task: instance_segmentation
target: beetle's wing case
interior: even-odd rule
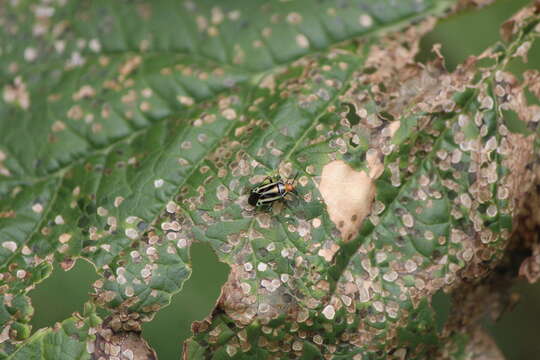
[[[262,196],[269,196],[280,195],[281,193],[281,189],[280,184],[283,184],[282,183],[278,181],[279,182],[274,182],[270,184],[262,186],[257,189],[257,192]]]
[[[248,200],[248,204],[252,206],[257,206],[261,195],[256,192],[252,191],[249,196]]]
[[[275,201],[279,200],[283,198],[283,196],[279,194],[267,194],[260,196],[257,202],[257,206],[266,205],[266,204],[270,204]]]
[[[275,182],[271,182],[271,183],[258,186],[252,190],[252,191],[260,194],[264,193],[268,191],[275,186]]]

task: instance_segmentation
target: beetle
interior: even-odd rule
[[[297,194],[295,184],[296,176],[291,180],[284,180],[278,177],[278,178],[267,177],[262,183],[251,190],[248,202],[251,206],[259,207],[267,205],[271,206],[273,202],[283,199],[289,193]]]

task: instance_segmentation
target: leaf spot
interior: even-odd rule
[[[322,312],[325,317],[330,320],[334,319],[335,315],[335,310],[333,306],[331,305],[327,305],[323,310]]]
[[[373,20],[371,16],[367,14],[363,14],[359,16],[358,20],[361,26],[362,25],[364,27],[369,27],[373,25]]]
[[[321,176],[321,181],[319,186],[319,190],[327,207],[331,221],[340,229],[342,238],[350,237],[351,238],[356,235],[363,220],[370,211],[375,193],[375,187],[372,178],[364,171],[356,171],[343,161],[333,161],[324,166]],[[350,221],[354,215],[358,222]]]

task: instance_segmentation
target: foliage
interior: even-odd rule
[[[511,234],[513,218],[531,176],[535,108],[527,106],[519,82],[504,70],[513,57],[524,57],[538,32],[538,14],[530,7],[506,24],[504,42],[469,60],[451,74],[444,69],[442,57],[424,66],[414,62],[419,40],[454,4],[451,0],[333,1],[329,3],[240,1],[227,5],[212,3],[74,1],[43,4],[29,0],[3,4],[0,56],[0,220],[2,308],[1,354],[3,358],[85,359],[119,350],[125,356],[156,357],[139,336],[142,322],[148,321],[179,292],[190,273],[189,246],[195,241],[208,242],[232,271],[215,311],[204,321],[194,324],[194,337],[185,344],[184,358],[328,358],[343,359],[438,356],[458,358],[468,351],[471,321],[438,329],[430,298],[439,291],[463,290],[465,283],[483,278],[499,260]],[[27,293],[50,274],[54,261],[69,270],[78,258],[93,263],[100,278],[82,316],[77,314],[54,327],[32,333],[28,324],[33,312]],[[288,180],[298,173],[297,197],[288,197],[266,209],[253,208],[246,203],[251,189],[273,172]]]

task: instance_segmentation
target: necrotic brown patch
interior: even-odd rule
[[[365,171],[356,171],[343,161],[333,161],[324,166],[321,176],[321,181],[319,186],[319,190],[327,207],[330,218],[340,230],[343,240],[348,241],[352,239],[356,236],[365,216],[367,216],[371,208],[375,193],[375,188],[373,180]]]

